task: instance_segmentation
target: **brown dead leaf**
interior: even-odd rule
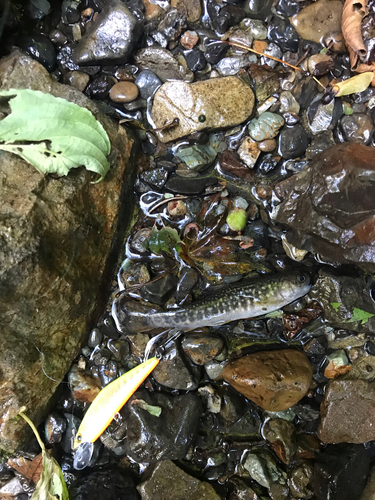
[[[13,459],[9,459],[7,463],[11,467],[19,472],[28,479],[32,481],[36,484],[39,480],[43,469],[43,459],[42,452],[32,460],[25,459],[24,457],[20,457]]]
[[[365,57],[367,52],[366,48],[364,44],[361,29],[361,23],[363,18],[368,12],[368,8],[367,6],[368,0],[346,0],[344,5],[342,19],[342,32],[347,46],[351,48],[358,57]]]
[[[284,314],[283,319],[283,325],[285,329],[285,335],[288,340],[293,339],[304,327],[308,323],[312,320],[318,317],[323,311],[321,305],[316,301],[312,301],[308,306],[295,313],[290,313]]]
[[[330,361],[326,368],[325,367],[324,376],[327,378],[332,379],[344,374],[351,370],[351,366],[349,365],[344,365],[336,366],[334,362]]]

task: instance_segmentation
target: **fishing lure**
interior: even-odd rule
[[[79,427],[73,446],[74,451],[83,443],[92,443],[96,441],[110,424],[114,416],[124,405],[132,395],[150,374],[158,364],[160,360],[156,357],[152,357],[134,368],[110,383],[102,389],[91,404],[84,417]]]

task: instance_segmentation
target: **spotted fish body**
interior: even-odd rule
[[[265,315],[283,307],[308,293],[311,287],[309,275],[299,272],[291,272],[282,274],[261,277],[246,283],[237,283],[229,286],[198,301],[192,303],[183,308],[166,311],[160,311],[153,307],[139,305],[135,302],[130,303],[125,301],[123,295],[116,299],[113,304],[112,311],[117,327],[120,331],[126,331],[134,333],[150,330],[156,328],[175,328],[183,331],[187,331],[206,326],[218,326],[232,321]]]

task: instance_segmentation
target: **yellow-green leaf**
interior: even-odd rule
[[[360,74],[348,79],[341,82],[336,83],[332,88],[336,91],[337,89],[336,97],[362,92],[368,88],[374,76],[374,72],[366,72],[361,74]]]
[[[111,149],[110,141],[106,132],[90,111],[66,100],[38,91],[26,89],[12,89],[0,91],[0,97],[9,99],[10,114],[0,121],[0,149],[20,156],[30,163],[42,173],[56,173],[60,175],[67,175],[72,168],[76,168],[83,165],[89,170],[99,174],[101,179],[105,176],[110,167],[107,157]]]

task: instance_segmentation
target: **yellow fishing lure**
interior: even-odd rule
[[[108,427],[112,420],[114,415],[119,411],[132,395],[159,363],[159,359],[153,357],[142,363],[112,382],[102,389],[91,404],[84,417],[79,427],[73,446],[73,450],[77,449],[79,445],[86,442],[93,443],[104,431]]]

